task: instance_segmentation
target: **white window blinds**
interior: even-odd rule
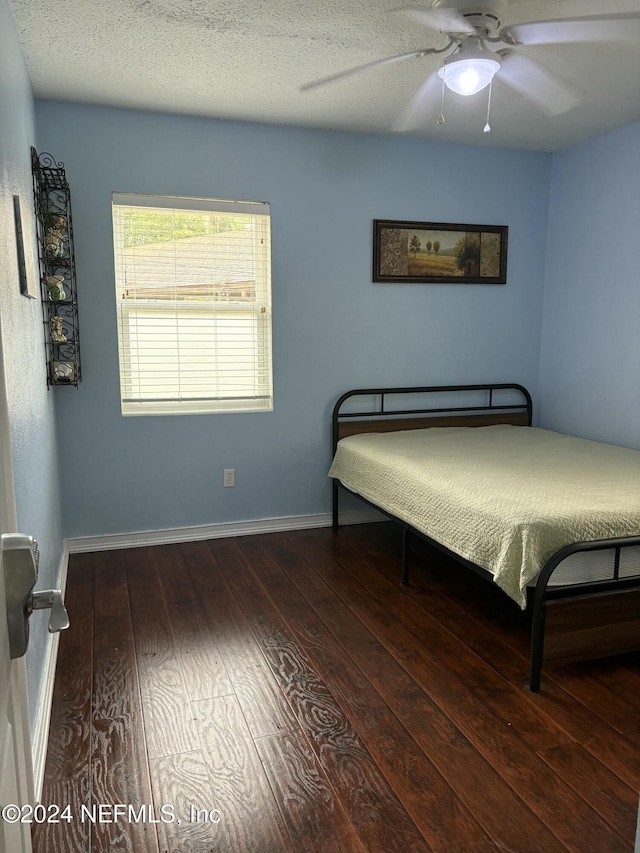
[[[270,211],[267,203],[113,193],[112,201],[117,312],[122,414],[131,415],[271,410],[272,406],[271,339]]]

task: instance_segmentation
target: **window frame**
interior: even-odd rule
[[[272,361],[270,206],[267,202],[252,202],[180,196],[156,196],[113,192],[112,197],[112,214],[121,413],[126,417],[130,416],[264,412],[273,410]],[[263,255],[254,269],[259,269],[260,283],[256,282],[256,297],[249,302],[241,300],[199,302],[174,298],[126,299],[127,283],[124,278],[125,264],[125,246],[122,232],[116,226],[117,211],[127,207],[154,211],[171,210],[199,213],[208,212],[256,216],[256,255]],[[226,314],[256,320],[255,346],[247,348],[247,355],[255,359],[253,391],[250,395],[215,394],[212,389],[211,396],[182,397],[180,393],[150,398],[148,388],[133,397],[137,371],[139,384],[142,371],[131,357],[131,322],[135,315],[176,317],[176,326],[180,319],[206,314],[212,322],[219,321]],[[178,348],[180,335],[177,331],[176,338]],[[223,371],[215,377],[226,377]]]

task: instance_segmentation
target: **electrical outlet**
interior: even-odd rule
[[[223,483],[224,487],[235,487],[235,469],[224,469],[223,474]]]

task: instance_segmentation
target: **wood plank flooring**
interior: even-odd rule
[[[633,851],[640,785],[640,653],[544,671],[540,694],[528,692],[528,618],[498,590],[419,541],[413,545],[411,586],[400,586],[400,532],[386,523],[264,535],[71,556],[66,600],[72,627],[61,636],[42,803],[70,807],[62,821],[33,826],[35,853],[87,853],[97,851],[280,853],[385,853],[419,851],[545,851]]]

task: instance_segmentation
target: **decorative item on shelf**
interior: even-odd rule
[[[55,343],[66,343],[68,339],[64,333],[63,326],[63,321],[61,317],[57,316],[51,319],[52,331],[52,341]]]
[[[71,383],[75,382],[75,366],[73,362],[63,361],[53,361],[53,377],[55,382],[64,383]]]
[[[70,192],[63,163],[57,161],[48,153],[40,154],[32,147],[31,154],[34,199],[43,318],[48,386],[71,385],[77,387],[82,378],[80,358],[77,296]]]
[[[46,281],[50,300],[55,301],[60,301],[66,299],[66,292],[63,287],[64,279],[63,275],[57,274],[59,275],[48,275]]]
[[[67,234],[67,223],[63,216],[49,214],[47,226],[46,241],[46,252],[49,257],[58,258],[63,257],[65,252],[65,241]]]

